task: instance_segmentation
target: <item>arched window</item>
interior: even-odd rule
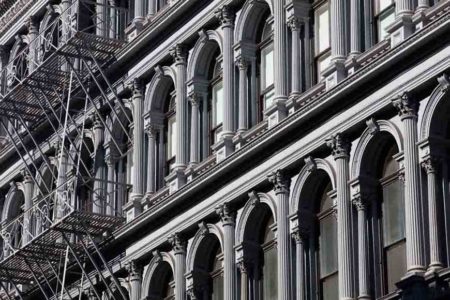
[[[384,162],[380,180],[382,195],[382,201],[379,213],[379,216],[382,220],[382,245],[383,284],[383,294],[387,294],[396,290],[395,282],[396,284],[406,272],[406,252],[405,219],[403,188],[403,184],[400,180],[398,175],[398,163],[393,157],[398,151],[395,145],[389,149]]]
[[[223,89],[222,70],[222,66],[221,61],[217,58],[218,54],[216,54],[216,61],[213,72],[210,82],[211,95],[211,99],[209,107],[210,113],[209,112],[210,120],[210,146],[214,144],[219,141],[222,130],[223,116]]]
[[[274,92],[274,60],[273,53],[274,55],[273,38],[273,25],[271,21],[273,19],[267,17],[262,31],[261,39],[259,43],[260,57],[260,107],[261,113],[263,112],[273,104]]]
[[[314,23],[315,30],[314,49],[315,61],[316,77],[317,81],[321,81],[323,70],[329,66],[331,57],[331,36],[330,17],[330,13],[329,4],[330,3],[326,2],[316,8],[314,12]]]
[[[319,260],[320,299],[327,300],[338,299],[338,266],[337,243],[337,221],[334,215],[334,205],[329,193],[331,189],[331,183],[328,183],[320,196],[320,205],[317,216],[319,232],[318,236]]]

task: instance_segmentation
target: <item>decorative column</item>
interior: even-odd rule
[[[361,22],[361,0],[351,0],[350,5],[350,24],[351,22],[350,29],[350,56],[358,56],[361,52],[361,33],[362,29]]]
[[[437,194],[436,190],[437,184],[436,176],[438,172],[436,171],[439,166],[439,161],[433,157],[429,157],[421,163],[422,167],[423,167],[427,174],[428,205],[429,230],[430,262],[428,268],[428,272],[433,272],[442,268],[443,267],[439,235],[438,211],[437,202]]]
[[[243,261],[238,262],[238,267],[240,271],[241,277],[241,281],[240,300],[247,300],[249,299],[248,294],[248,273],[246,264],[244,260],[241,260]]]
[[[301,300],[306,300],[306,296],[305,289],[306,291],[305,278],[305,263],[304,258],[305,244],[309,236],[309,229],[301,227],[297,227],[292,234],[292,238],[295,240],[296,250],[296,263],[295,270],[297,278],[295,283],[296,289],[296,298],[294,299]]]
[[[130,293],[130,300],[141,300],[142,278],[142,267],[134,260],[129,263],[128,268],[130,287],[131,288]]]
[[[409,16],[413,14],[414,10],[414,0],[396,0],[395,3],[395,11],[396,17]]]
[[[114,202],[115,196],[115,183],[114,185],[115,179],[115,175],[114,177],[116,159],[112,155],[110,146],[108,146],[106,150],[105,148],[106,153],[105,158],[105,162],[107,166],[107,181],[106,204],[106,215],[116,215],[116,213],[121,211],[121,209],[116,207],[115,206],[115,200]]]
[[[234,150],[234,145],[232,141],[235,129],[234,126],[235,119],[234,112],[235,109],[234,104],[234,58],[233,53],[235,12],[228,6],[224,5],[222,8],[218,9],[215,13],[221,24],[221,28],[223,33],[223,89],[224,93],[223,106],[223,121],[221,139],[215,148],[217,159],[219,161],[230,155]]]
[[[94,122],[93,129],[94,133],[95,149],[95,179],[93,185],[94,194],[93,197],[93,213],[104,213],[105,209],[105,186],[104,182],[105,178],[105,170],[104,151],[103,147],[104,137],[104,128],[103,124],[99,118],[101,117],[96,114],[94,116]]]
[[[31,16],[28,20],[28,35],[30,43],[29,47],[28,62],[28,67],[29,73],[31,73],[37,68],[38,54],[39,42],[37,38],[39,34],[39,21],[37,17],[33,16]]]
[[[351,230],[352,230],[351,216],[352,212],[348,182],[349,180],[349,164],[350,144],[347,139],[342,136],[342,134],[338,133],[327,140],[327,144],[332,150],[332,154],[336,162],[337,180],[337,220],[338,242],[338,256],[339,266],[338,270],[339,284],[339,299],[354,299],[354,272],[352,252],[353,247]]]
[[[191,105],[191,125],[190,158],[190,164],[193,165],[197,164],[199,161],[199,157],[200,151],[199,147],[200,143],[199,134],[199,106],[201,102],[201,98],[198,94],[194,93],[189,98]]]
[[[285,102],[287,99],[287,78],[286,74],[287,68],[287,61],[286,32],[286,21],[285,0],[273,1],[274,17],[274,76],[275,74],[274,90],[275,94],[274,99],[275,102]]]
[[[169,236],[168,240],[172,247],[174,252],[175,258],[175,300],[186,300],[185,291],[186,287],[184,273],[185,273],[186,257],[186,244],[181,238],[179,233],[176,233]]]
[[[135,28],[136,32],[136,34],[140,32],[142,30],[142,26],[145,20],[144,13],[144,1],[146,0],[134,0],[134,15],[133,24]]]
[[[186,183],[186,177],[184,171],[188,162],[187,143],[188,113],[187,109],[186,78],[187,52],[185,46],[181,44],[176,44],[170,51],[171,56],[174,58],[176,70],[176,80],[175,84],[176,94],[176,132],[177,142],[175,151],[176,151],[174,170],[170,175],[169,182],[169,188],[171,193],[177,190]]]
[[[286,177],[282,170],[278,170],[268,175],[269,182],[273,184],[275,193],[278,201],[277,206],[277,242],[278,252],[277,250],[278,262],[277,264],[278,268],[278,300],[287,300],[291,299],[290,288],[290,261],[289,250],[290,242],[288,221],[289,207],[289,195],[290,191],[289,189],[291,181],[290,178]]]
[[[236,274],[235,263],[234,238],[235,232],[235,213],[231,211],[228,203],[224,203],[226,204],[221,205],[216,208],[216,213],[220,216],[224,232],[224,245],[223,249],[224,259],[224,300],[235,300],[235,272]]]
[[[23,224],[24,228],[22,231],[22,238],[23,244],[25,244],[32,239],[32,224],[31,215],[29,210],[33,205],[33,190],[34,184],[32,176],[27,170],[22,170],[23,179],[24,207],[24,212],[25,210]]]
[[[428,8],[429,8],[429,0],[418,0],[418,5],[416,9],[416,11],[422,11]]]
[[[133,108],[133,120],[134,124],[133,129],[133,147],[132,158],[133,164],[131,180],[132,184],[132,189],[131,200],[133,204],[133,214],[127,213],[127,217],[133,219],[142,211],[140,200],[142,199],[144,191],[143,178],[143,167],[144,137],[143,105],[144,95],[144,87],[140,79],[136,78],[133,81],[132,90],[133,94],[131,100]]]
[[[156,190],[156,136],[157,132],[155,127],[150,123],[145,127],[145,131],[148,139],[148,154],[147,164],[148,162],[147,169],[147,184],[146,193],[154,193]]]
[[[68,162],[68,157],[67,148],[60,142],[58,145],[58,151],[57,151],[59,158],[57,179],[56,190],[56,219],[60,219],[63,215],[64,211],[64,207],[65,205],[61,203],[69,201],[67,191],[67,187],[65,184],[67,180]]]
[[[357,209],[358,229],[358,272],[359,292],[358,299],[371,299],[370,295],[369,278],[369,261],[368,259],[369,255],[367,235],[367,213],[369,202],[366,195],[359,194],[353,199],[353,203]]]
[[[248,106],[247,102],[248,94],[247,79],[247,75],[248,63],[246,59],[241,57],[236,61],[239,71],[239,98],[238,129],[238,133],[244,133],[248,128]]]
[[[397,110],[403,124],[404,146],[405,194],[405,218],[407,269],[408,273],[423,272],[425,268],[423,248],[423,220],[421,212],[420,189],[419,170],[418,151],[416,146],[417,140],[417,114],[419,102],[414,99],[406,92],[401,95],[393,99],[392,103]]]
[[[301,24],[297,17],[293,17],[288,21],[288,25],[291,30],[292,39],[292,50],[291,83],[291,90],[290,97],[294,97],[300,95],[302,89],[301,84],[301,51],[300,30]]]

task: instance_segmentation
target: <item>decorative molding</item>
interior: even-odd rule
[[[351,146],[350,142],[348,140],[343,134],[339,133],[338,133],[329,138],[326,142],[328,147],[331,148],[333,157],[336,159],[345,157],[349,157]]]
[[[398,114],[401,118],[402,120],[406,118],[418,117],[417,116],[418,109],[419,107],[419,103],[417,100],[413,99],[409,93],[410,92],[405,92],[400,95],[394,98],[392,101],[393,106],[398,110]]]
[[[276,194],[281,193],[289,193],[289,189],[291,181],[291,179],[285,175],[283,170],[277,170],[277,171],[270,173],[267,177],[269,182],[273,184],[274,188]]]
[[[168,238],[168,241],[171,245],[173,249],[175,254],[187,253],[186,252],[186,245],[185,241],[181,239],[180,233],[173,233],[175,234],[171,234]]]
[[[219,20],[222,26],[232,26],[234,25],[235,17],[235,13],[231,8],[229,5],[225,5],[215,11],[215,15]]]

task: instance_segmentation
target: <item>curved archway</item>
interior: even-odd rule
[[[153,300],[174,299],[174,282],[175,266],[174,257],[170,253],[164,252],[160,252],[156,250],[153,253],[153,257],[150,262],[146,272],[144,276],[142,288],[143,296]]]
[[[261,1],[253,1],[247,0],[243,6],[239,17],[236,21],[235,34],[235,41],[239,42],[244,41],[256,43],[258,32],[258,25],[262,21],[262,17],[266,14],[267,10],[271,16],[273,11],[272,4],[271,0]]]

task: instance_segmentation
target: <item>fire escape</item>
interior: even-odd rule
[[[39,193],[30,207],[26,207],[21,214],[0,229],[3,246],[0,264],[0,289],[4,290],[3,299],[29,299],[31,295],[41,294],[43,299],[74,299],[74,295],[82,293],[83,284],[90,286],[96,299],[102,300],[101,284],[111,299],[119,300],[127,298],[102,252],[102,248],[113,232],[124,221],[119,208],[108,202],[108,194],[92,189],[92,182],[102,180],[104,185],[114,185],[114,192],[120,188],[120,183],[98,178],[83,159],[82,151],[92,152],[92,147],[84,143],[85,125],[93,117],[114,137],[103,116],[105,107],[112,115],[126,114],[125,108],[105,74],[105,70],[115,61],[115,54],[124,44],[123,29],[126,24],[126,9],[85,0],[62,1],[62,12],[55,17],[1,72],[7,87],[0,94],[0,122],[7,134],[9,145],[13,146],[24,167],[32,176]],[[35,180],[41,176],[35,157],[48,164],[54,184],[50,186]],[[103,204],[104,209],[93,209],[91,202],[82,204],[76,192],[81,186]],[[55,142],[57,168],[51,166],[44,153],[43,144],[51,140]],[[131,142],[127,127],[117,118],[126,138]],[[121,145],[112,139],[116,152],[123,156]],[[80,143],[74,141],[81,136]]]

